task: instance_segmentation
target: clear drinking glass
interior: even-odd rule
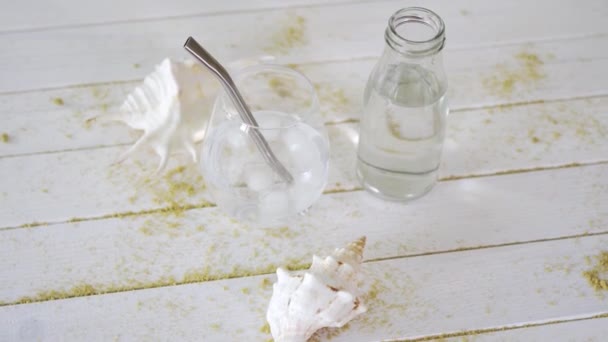
[[[319,198],[327,182],[329,157],[329,143],[323,123],[320,118],[318,98],[311,82],[299,72],[282,66],[261,64],[247,68],[234,74],[234,80],[257,121],[258,126],[244,125],[229,97],[224,91],[216,98],[210,127],[204,142],[201,164],[206,183],[216,202],[224,211],[240,220],[268,223],[281,222],[288,217],[306,210]],[[257,130],[262,133],[276,156],[294,178],[294,183],[286,184],[264,160],[250,136],[249,130]]]
[[[365,189],[382,198],[392,200],[408,200],[419,197],[430,191],[436,182],[445,132],[448,109],[446,96],[447,82],[441,55],[445,40],[445,28],[442,19],[435,13],[426,8],[402,8],[390,18],[385,33],[386,46],[384,52],[371,73],[364,93],[364,110],[360,123],[360,135],[358,149],[357,176]]]

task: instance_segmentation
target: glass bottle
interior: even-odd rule
[[[447,81],[443,65],[441,52],[445,41],[445,29],[443,20],[435,13],[425,8],[412,7],[399,10],[390,18],[385,33],[385,50],[371,73],[364,93],[364,111],[361,119],[358,149],[357,176],[365,189],[382,198],[390,200],[405,201],[419,197],[429,192],[436,183],[448,112],[446,95]]]

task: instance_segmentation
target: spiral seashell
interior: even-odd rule
[[[267,320],[275,342],[305,342],[319,329],[327,327],[341,327],[358,315],[366,311],[366,307],[362,303],[360,297],[360,290],[362,279],[361,264],[363,251],[366,241],[365,236],[350,243],[346,247],[336,249],[333,254],[324,258],[313,256],[312,266],[302,275],[297,274],[293,275],[281,268],[277,269],[278,280],[273,286],[273,294],[267,312]]]
[[[214,102],[220,88],[219,84],[205,67],[193,60],[176,61],[166,58],[144,80],[141,85],[135,88],[128,96],[117,112],[103,115],[89,120],[116,121],[123,123],[134,129],[144,131],[139,140],[118,158],[117,162],[121,162],[143,147],[148,147],[155,151],[160,159],[157,171],[162,170],[173,152],[185,151],[190,154],[195,163],[198,159],[195,144],[202,140],[209,122]],[[264,63],[271,63],[275,58],[271,56],[259,56],[254,58],[245,58],[234,61],[227,65],[228,70],[232,73],[248,66]]]

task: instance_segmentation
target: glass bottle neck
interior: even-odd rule
[[[409,59],[412,59],[431,56],[438,54],[443,48],[445,41],[445,26],[442,19],[435,13],[425,8],[413,7],[402,9],[398,11],[389,19],[385,34],[385,40],[389,48]]]
[[[396,51],[393,47],[387,44],[380,59],[382,64],[383,63],[391,64],[396,63],[404,63],[421,65],[425,66],[429,68],[443,68],[443,54],[441,50],[429,54],[419,55],[406,54],[400,51]]]

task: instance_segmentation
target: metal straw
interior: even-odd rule
[[[259,127],[255,119],[231,77],[224,67],[193,38],[189,37],[184,45],[185,49],[217,76],[237,109],[242,121],[254,129],[248,129],[247,132],[254,142],[265,160],[269,165],[286,183],[293,183],[293,178],[289,172],[276,157],[262,134],[257,127]]]

